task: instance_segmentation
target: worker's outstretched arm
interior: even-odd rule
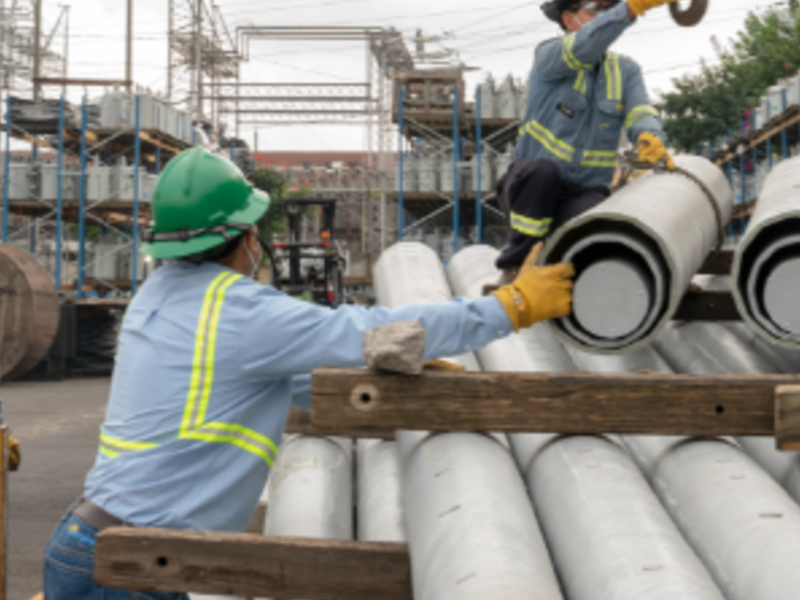
[[[537,48],[535,56],[534,77],[543,80],[556,80],[575,76],[579,71],[591,69],[603,56],[616,39],[634,22],[630,17],[627,3],[623,2],[612,8],[599,14],[595,19],[581,28],[578,32],[544,42]]]
[[[266,288],[256,291],[235,288],[252,285],[247,282],[231,287],[226,304],[251,313],[247,321],[253,325],[241,334],[241,358],[244,369],[255,376],[283,376],[307,373],[322,366],[339,367],[364,366],[363,339],[367,330],[392,322],[415,320],[421,323],[427,334],[424,357],[428,359],[468,353],[512,332],[512,323],[498,299],[492,296],[472,301],[457,299],[450,302],[407,305],[391,310],[381,307],[369,309],[353,306],[343,306],[334,310],[295,300]],[[295,388],[298,404],[302,404],[303,381],[298,380]]]

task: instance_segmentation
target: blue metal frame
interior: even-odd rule
[[[788,133],[785,129],[782,133],[782,159],[784,160],[788,158]],[[787,108],[787,89],[784,88],[782,91],[782,111],[785,112]]]
[[[398,86],[398,187],[398,215],[397,238],[399,242],[403,242],[404,218],[404,174],[403,170],[404,166],[403,143],[404,117],[404,91],[402,86]]]
[[[454,254],[459,251],[460,210],[460,197],[459,174],[459,169],[458,165],[460,156],[460,137],[458,113],[459,106],[458,97],[458,86],[454,86],[453,91],[453,168],[454,176],[453,187],[454,191],[453,196],[453,242]]]
[[[6,126],[5,130],[6,136],[5,144],[4,167],[3,198],[2,221],[2,241],[4,244],[8,242],[9,201],[10,189],[10,138],[11,140],[12,102],[10,94],[6,100]]]
[[[161,172],[161,148],[156,146],[155,153],[155,157],[154,174],[158,176]]]
[[[61,286],[61,279],[62,259],[63,253],[62,249],[63,227],[63,184],[64,148],[65,106],[65,101],[62,95],[59,103],[58,138],[57,177],[57,184],[56,197],[57,201],[56,212],[56,240],[55,263],[55,270],[54,277],[56,290],[60,292]]]
[[[135,296],[137,289],[137,274],[139,242],[139,195],[141,150],[140,137],[140,95],[135,95],[135,122],[134,145],[134,187],[133,210],[133,222],[131,263],[132,267],[131,286],[131,297]]]
[[[476,166],[477,170],[476,209],[476,240],[477,244],[483,244],[483,221],[482,198],[482,94],[482,87],[479,85],[476,90]]]
[[[83,298],[83,284],[84,280],[86,231],[85,216],[87,191],[86,180],[87,156],[87,146],[86,139],[88,120],[88,109],[86,96],[82,98],[81,113],[80,162],[79,208],[78,223],[79,234],[78,265],[76,295]]]
[[[746,202],[746,162],[744,153],[740,155],[740,194],[741,202]],[[744,134],[745,132],[745,123],[743,120],[741,123],[741,133]]]

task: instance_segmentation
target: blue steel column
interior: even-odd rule
[[[479,84],[476,91],[476,157],[477,179],[476,202],[476,241],[479,245],[483,243],[483,225],[482,202],[482,93],[482,89]]]
[[[161,169],[161,148],[157,147],[155,150],[155,156],[154,175],[160,175]]]
[[[86,181],[87,153],[87,143],[86,138],[88,119],[88,110],[86,96],[83,97],[81,111],[80,165],[79,206],[78,224],[79,232],[78,267],[76,293],[78,297],[83,297],[83,289],[85,258],[85,239],[86,235],[85,212],[87,190]]]
[[[6,126],[5,130],[6,138],[5,142],[4,167],[3,195],[2,224],[2,242],[5,244],[8,240],[9,201],[10,189],[10,149],[11,127],[12,114],[11,111],[11,96],[9,95],[6,102]]]
[[[460,197],[459,174],[458,164],[460,157],[460,146],[459,141],[460,137],[458,113],[459,108],[458,95],[458,86],[454,86],[453,91],[454,96],[453,105],[453,160],[454,180],[453,184],[454,190],[453,203],[454,207],[453,212],[453,232],[454,238],[453,242],[454,254],[459,251],[460,208]]]
[[[35,255],[36,251],[36,219],[31,219],[29,230],[29,250],[32,255]],[[39,160],[38,143],[38,138],[33,135],[34,139],[31,144],[31,150],[32,164],[37,164]]]
[[[752,155],[753,167],[752,171],[754,186],[754,196],[757,192],[756,187],[758,168],[758,151],[756,147],[752,151]],[[744,200],[747,201],[746,197]]]
[[[746,172],[745,174],[746,166],[746,162],[744,152],[740,156],[740,182],[741,202],[746,202]],[[743,121],[741,127],[741,132],[744,136],[745,130],[745,126]]]
[[[137,289],[137,268],[139,244],[139,194],[141,149],[140,136],[140,95],[135,96],[135,122],[134,145],[134,183],[133,216],[132,251],[132,262],[131,297],[135,296]]]
[[[398,219],[397,240],[403,242],[404,220],[404,197],[403,193],[404,183],[404,175],[403,171],[404,167],[403,144],[404,128],[404,91],[402,86],[399,86],[398,95],[398,123],[399,127],[398,132]]]
[[[63,177],[64,155],[64,139],[65,101],[62,95],[59,105],[57,164],[57,188],[56,193],[57,197],[56,216],[56,239],[55,262],[55,287],[58,292],[61,288],[62,248],[63,205]]]

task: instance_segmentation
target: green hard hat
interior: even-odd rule
[[[230,240],[248,230],[269,208],[270,198],[265,192],[255,189],[232,162],[198,147],[184,151],[171,160],[159,178],[152,197],[153,228],[145,234],[142,252],[158,259],[179,258],[205,252]]]

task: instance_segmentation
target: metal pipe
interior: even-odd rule
[[[138,276],[139,229],[140,176],[141,153],[140,122],[140,115],[141,97],[137,94],[135,97],[135,119],[134,142],[134,158],[133,211],[131,265],[132,272],[131,279],[131,297],[135,296],[137,290]]]
[[[54,275],[56,292],[61,290],[62,250],[63,228],[63,178],[64,156],[64,138],[65,116],[65,98],[62,96],[59,103],[58,134],[57,175],[57,180],[56,199],[57,203],[56,210],[55,273]]]
[[[800,219],[800,161],[799,157],[781,162],[766,179],[753,215],[743,238],[736,251],[733,267],[733,294],[744,321],[766,340],[785,348],[800,350],[800,314],[796,309],[796,299],[800,290],[800,236],[797,232]]]
[[[453,193],[453,255],[459,251],[460,217],[460,175],[459,171],[460,151],[460,140],[459,117],[458,113],[459,109],[459,89],[457,85],[453,87]]]
[[[494,436],[471,433],[453,433],[434,435],[423,432],[397,432],[397,443],[400,451],[403,503],[412,564],[414,599],[419,600],[474,600],[501,597],[505,600],[560,600],[562,596],[545,546],[522,481],[508,449]],[[419,243],[396,244],[383,253],[374,270],[376,292],[379,303],[389,307],[414,302],[451,300],[451,294],[440,259],[430,248]],[[471,354],[461,359],[476,371],[479,366]]]
[[[9,204],[10,202],[10,155],[11,126],[12,118],[12,101],[11,96],[9,93],[6,98],[6,115],[4,165],[3,178],[2,241],[5,245],[8,241]]]
[[[566,595],[571,600],[637,600],[641,598],[671,600],[678,598],[722,600],[722,596],[706,570],[681,535],[625,449],[607,436],[564,436],[549,434],[516,434],[509,436],[519,466],[525,478]],[[540,326],[528,331],[528,339],[524,341],[521,335],[512,335],[478,351],[480,362],[486,370],[511,372],[518,371],[562,372],[575,370],[573,362],[566,354],[549,328]],[[494,266],[499,251],[485,246],[472,246],[455,256],[447,269],[455,294],[477,298],[485,284],[496,281],[500,274]],[[597,357],[614,361],[619,357]]]
[[[404,130],[404,90],[401,84],[398,87],[398,182],[398,214],[397,241],[402,243],[404,230],[404,156],[403,152]]]
[[[732,192],[722,172],[704,157],[679,155],[676,160],[680,173],[652,173],[624,187],[605,202],[562,227],[546,245],[541,261],[547,263],[567,261],[575,264],[577,275],[575,283],[573,316],[553,322],[560,337],[576,347],[599,353],[616,353],[643,347],[649,344],[677,309],[692,278],[720,239],[721,228],[729,220],[732,210]]]
[[[483,244],[483,218],[482,195],[483,160],[482,137],[482,88],[479,84],[476,91],[475,109],[476,111],[476,157],[475,162],[477,170],[476,207],[476,244]]]

